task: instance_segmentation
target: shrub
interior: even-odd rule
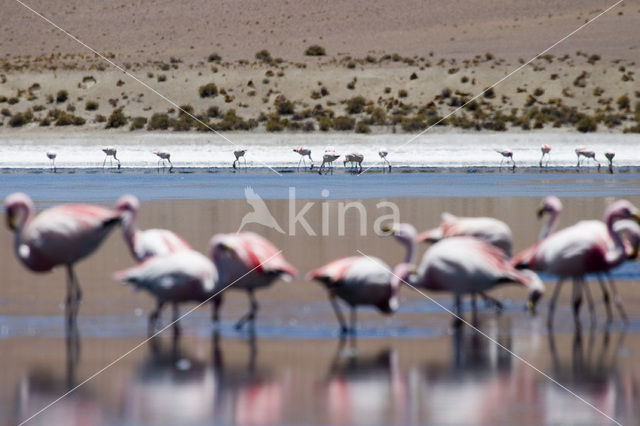
[[[282,94],[275,99],[274,104],[276,107],[278,114],[285,115],[289,115],[294,113],[295,107],[292,101],[288,100]]]
[[[333,128],[336,130],[344,131],[349,130],[354,130],[355,120],[349,117],[345,116],[337,116],[333,121]]]
[[[536,88],[533,93],[534,96],[538,97],[544,94],[544,89],[540,88]]]
[[[362,112],[366,103],[366,99],[362,96],[356,96],[347,100],[347,104],[345,109],[347,113],[352,114],[358,114]]]
[[[258,51],[255,55],[256,59],[264,62],[269,63],[273,61],[273,59],[271,56],[269,51],[265,49]]]
[[[210,97],[214,97],[218,95],[218,91],[217,87],[215,83],[212,82],[205,85],[199,87],[199,94],[201,98]]]
[[[401,98],[405,98],[409,95],[408,94],[407,90],[404,89],[400,89],[398,93],[398,96]]]
[[[317,45],[311,45],[304,51],[305,55],[310,56],[324,56],[326,55],[326,51],[324,47]]]
[[[18,103],[19,102],[19,98],[17,97],[10,97],[7,101],[8,104],[10,105],[14,105]]]
[[[495,98],[495,94],[494,89],[490,87],[483,92],[483,96],[486,98],[491,99]]]
[[[217,53],[213,53],[208,56],[208,62],[217,62],[221,60],[221,56]]]
[[[157,81],[160,82],[164,82],[168,79],[167,78],[165,74],[159,74],[157,77]]]
[[[107,120],[105,128],[109,129],[110,128],[118,128],[127,124],[128,118],[124,115],[122,106],[119,108],[113,110],[113,111]]]
[[[269,132],[278,132],[283,130],[284,128],[283,122],[277,116],[273,116],[266,122],[265,127],[265,129]]]
[[[154,113],[151,117],[147,125],[147,130],[167,130],[170,123],[170,119],[167,113]]]
[[[8,102],[7,101],[7,97],[5,96],[1,96],[0,94],[0,103]]]
[[[85,105],[85,110],[90,111],[94,111],[98,109],[99,108],[99,104],[97,101],[93,101],[89,100],[91,101],[87,101]]]
[[[12,127],[20,127],[26,124],[31,121],[27,113],[23,113],[19,112],[15,114],[14,114],[9,121],[9,125]],[[31,117],[32,119],[32,114]]]
[[[211,106],[207,109],[206,113],[207,117],[214,118],[218,117],[220,115],[220,111],[218,106]]]
[[[7,117],[11,117],[12,113],[11,112],[8,108],[3,108],[0,112],[3,116]]]
[[[628,96],[629,95],[624,94],[619,97],[616,101],[617,105],[620,110],[628,110],[630,106],[630,100]]]
[[[594,54],[590,56],[587,61],[589,62],[587,63],[593,64],[591,65],[595,64],[595,62],[601,59],[600,55]]]
[[[133,118],[129,128],[131,131],[141,129],[147,124],[147,118],[142,116],[138,116],[138,117]]]
[[[363,121],[358,121],[355,127],[355,132],[358,133],[370,133],[371,131],[370,127]]]
[[[76,125],[76,126],[83,125],[86,121],[81,117],[75,116],[72,114],[57,109],[49,112],[49,116],[55,119],[55,126],[59,126]]]
[[[68,92],[65,90],[61,90],[57,92],[56,97],[56,103],[64,103],[68,98]]]
[[[586,132],[593,132],[597,130],[597,124],[595,118],[585,115],[578,122],[576,126],[576,129],[581,132],[585,133]]]
[[[105,116],[101,114],[97,114],[95,118],[95,122],[100,123],[106,122],[106,118]]]
[[[317,120],[319,125],[319,129],[322,131],[327,131],[331,128],[333,124],[331,119],[328,117],[321,115],[320,115],[316,117]]]

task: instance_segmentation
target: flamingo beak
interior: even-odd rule
[[[538,302],[542,295],[542,292],[538,291],[533,291],[530,295],[526,305],[527,312],[528,311],[533,317],[536,313],[536,306]]]
[[[385,233],[389,235],[394,235],[394,225],[392,224],[386,224],[381,226],[381,230]]]
[[[11,211],[8,211],[6,215],[6,219],[7,227],[12,230],[15,230],[17,227],[15,216]]]
[[[631,218],[636,221],[636,222],[640,224],[640,213],[639,211],[635,211],[631,213]]]
[[[538,219],[541,219],[543,216],[545,212],[545,208],[544,206],[540,206],[537,210],[536,214]]]

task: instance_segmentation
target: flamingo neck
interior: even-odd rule
[[[414,262],[416,248],[416,244],[415,239],[410,239],[412,240],[403,240],[404,245],[405,243],[406,250],[406,254],[404,259],[404,263],[411,264],[415,263]]]
[[[606,260],[609,265],[613,267],[618,265],[625,261],[627,257],[624,244],[618,232],[615,231],[613,227],[614,224],[617,219],[609,214],[606,219],[607,228],[610,235],[614,242],[615,247],[613,251],[608,251],[606,256]]]
[[[129,211],[122,216],[122,224],[123,234],[126,241],[132,252],[135,254],[135,249],[134,251],[135,243],[135,236],[138,231],[136,225],[137,211]]]
[[[540,241],[546,238],[552,231],[555,227],[560,213],[556,210],[554,210],[551,214],[550,218],[548,222],[542,229],[538,240]]]

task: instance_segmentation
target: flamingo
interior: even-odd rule
[[[164,163],[165,159],[170,165],[169,172],[171,172],[173,168],[173,165],[170,159],[171,154],[168,151],[164,150],[157,150],[153,152],[155,155],[159,157],[158,163],[158,167],[160,167],[160,163],[162,160],[162,164],[164,168]]]
[[[542,204],[537,211],[537,215],[540,220],[545,214],[549,214],[550,218],[548,222],[543,226],[539,235],[538,241],[544,240],[555,228],[561,212],[562,212],[563,207],[562,203],[558,197],[552,195],[545,197]]]
[[[505,159],[507,159],[507,162],[511,161],[512,165],[512,169],[516,169],[516,164],[513,158],[513,151],[507,148],[502,148],[498,149],[494,150],[501,155],[503,157],[500,164],[500,169]]]
[[[201,303],[213,298],[217,289],[218,279],[218,273],[210,259],[196,251],[189,249],[184,249],[179,251],[153,256],[130,268],[115,273],[113,277],[118,281],[134,285],[136,289],[144,289],[156,297],[157,301],[157,307],[149,316],[149,334],[152,335],[155,330],[160,313],[165,303],[171,303],[173,307],[173,321],[176,334],[180,331],[177,322],[179,318],[179,302],[197,302]],[[214,320],[217,320],[217,306],[214,302]]]
[[[548,167],[550,156],[551,146],[547,144],[543,144],[542,143],[541,148],[542,155],[539,162],[540,167],[542,167],[542,163],[545,156],[546,154],[547,158],[546,165]]]
[[[581,164],[581,157],[584,157],[584,159],[592,159],[596,164],[597,162],[597,167],[598,171],[600,170],[601,166],[600,162],[596,159],[595,154],[595,152],[586,148],[582,146],[575,149],[575,152],[577,156],[578,161],[577,163],[577,167],[579,168]]]
[[[73,269],[75,263],[95,251],[106,237],[114,226],[120,223],[121,219],[119,212],[92,205],[83,204],[58,206],[43,211],[35,217],[35,207],[29,196],[23,193],[14,193],[7,196],[4,201],[8,227],[15,232],[14,248],[17,256],[24,266],[35,272],[47,272],[59,265],[67,266],[67,287],[66,310],[69,326],[74,322],[81,299],[81,289]]]
[[[613,159],[615,156],[615,152],[609,149],[609,150],[606,151],[604,155],[607,160],[608,160],[609,164],[609,169],[610,173],[613,173]]]
[[[380,148],[378,152],[379,157],[383,160],[383,164],[385,164],[389,167],[388,168],[390,172],[392,168],[392,166],[388,159],[387,160],[388,150],[385,148]]]
[[[490,217],[458,217],[452,214],[446,212],[442,214],[440,226],[436,228],[423,232],[417,236],[417,242],[436,242],[444,238],[456,236],[472,236],[482,239],[503,250],[506,255],[510,258],[512,251],[512,234],[508,225],[501,221]]]
[[[124,195],[117,200],[115,206],[115,210],[121,213],[124,238],[134,258],[138,261],[142,261],[148,257],[176,252],[182,250],[190,250],[191,246],[177,234],[169,230],[161,229],[150,229],[143,231],[136,226],[136,220],[140,205],[139,201],[134,195]]]
[[[209,254],[217,268],[224,288],[231,286],[231,288],[247,291],[250,302],[250,311],[235,324],[236,329],[241,329],[247,320],[253,328],[259,307],[254,293],[257,289],[271,285],[276,279],[281,278],[287,280],[297,276],[297,269],[287,262],[278,249],[268,240],[252,232],[240,232],[229,234],[218,234],[213,236],[209,244]]]
[[[246,168],[246,161],[245,154],[248,150],[245,148],[239,148],[233,152],[235,159],[232,165],[233,168],[236,169],[236,164],[240,165],[239,164],[240,157],[244,160],[244,164]]]
[[[300,163],[302,162],[306,168],[306,163],[304,159],[305,156],[309,156],[308,157],[310,161],[310,170],[312,170],[314,166],[313,159],[312,161],[311,154],[311,150],[307,148],[301,146],[294,149],[293,148],[293,152],[295,152],[299,154],[300,155],[300,159],[297,167],[300,168]]]
[[[416,273],[412,273],[412,266],[407,263],[397,265],[393,279],[404,281],[414,286],[434,291],[447,291],[454,294],[456,317],[454,321],[454,326],[461,326],[461,302],[463,294],[471,294],[474,299],[476,294],[481,294],[500,284],[511,283],[524,285],[529,291],[528,307],[532,312],[536,303],[544,292],[544,285],[535,273],[527,270],[521,271],[515,269],[506,258],[503,251],[481,239],[468,236],[458,236],[441,240],[432,246],[424,255]]]
[[[106,163],[106,159],[109,157],[113,157],[117,162],[117,168],[120,169],[121,165],[120,160],[116,157],[117,151],[116,147],[111,146],[107,146],[102,148],[102,150],[105,154],[105,158],[103,162],[103,167],[104,169]],[[112,161],[110,158],[110,165],[112,165]]]
[[[364,159],[364,155],[362,154],[357,152],[353,152],[345,155],[345,159],[342,166],[346,167],[346,164],[349,163],[351,168],[357,168],[359,173],[363,172],[362,171],[362,163]]]
[[[564,281],[568,278],[573,278],[573,309],[575,324],[579,327],[578,315],[582,299],[582,291],[586,293],[591,307],[591,296],[587,286],[582,286],[585,274],[606,272],[624,262],[628,256],[623,242],[619,233],[615,230],[614,225],[618,220],[629,219],[640,221],[640,213],[636,207],[626,200],[620,200],[608,206],[604,218],[605,228],[601,221],[583,221],[550,235],[522,252],[514,258],[513,263],[516,267],[524,267],[537,271],[558,275],[558,281],[550,303],[548,318],[548,327],[552,326],[553,316],[558,295]],[[592,307],[592,320],[595,313]]]
[[[358,305],[369,305],[377,307],[383,314],[393,314],[399,306],[398,295],[400,281],[392,281],[392,272],[388,265],[378,258],[366,256],[350,256],[336,259],[308,273],[307,278],[317,280],[325,285],[329,294],[329,298],[341,328],[341,332],[344,336],[347,332],[355,333],[356,327],[356,310]],[[396,224],[387,231],[393,230],[393,236],[407,248],[404,263],[414,263],[416,229],[411,224]],[[351,307],[351,328],[347,326],[336,299],[337,297],[341,299]]]
[[[57,156],[57,153],[54,151],[48,151],[47,150],[46,155],[51,161],[51,167],[54,172],[56,172],[55,160]]]
[[[325,164],[329,164],[331,174],[333,174],[333,162],[340,157],[340,154],[336,153],[333,146],[326,146],[325,152],[323,156],[323,160],[319,169],[319,174],[321,174],[325,168]]]

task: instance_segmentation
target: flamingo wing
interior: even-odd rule
[[[166,254],[183,250],[188,250],[192,247],[177,234],[169,230],[161,229],[150,229],[143,231],[139,231],[135,234],[134,247],[134,253],[137,259],[141,260],[151,256]]]

